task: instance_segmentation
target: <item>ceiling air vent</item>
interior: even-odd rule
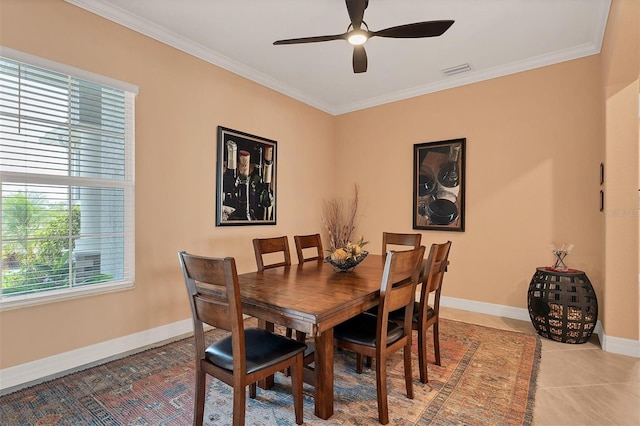
[[[442,71],[446,76],[450,76],[458,74],[469,71],[472,69],[468,63],[463,63],[465,64],[462,64],[444,69],[442,69]]]

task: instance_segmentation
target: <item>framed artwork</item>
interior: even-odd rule
[[[464,231],[465,204],[464,200],[465,178],[465,146],[466,138],[456,139],[418,144],[414,144],[413,187],[413,229],[449,231]]]
[[[275,225],[277,204],[276,190],[277,182],[277,142],[264,138],[224,127],[218,125],[216,201],[216,226],[259,225]]]

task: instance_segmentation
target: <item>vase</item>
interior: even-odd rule
[[[560,271],[567,271],[568,269],[567,265],[565,264],[564,259],[567,255],[569,253],[562,251],[555,251],[554,254],[556,258],[555,265],[554,263],[553,269]]]

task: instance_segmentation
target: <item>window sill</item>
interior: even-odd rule
[[[130,289],[134,288],[134,283],[129,281],[122,281],[122,282],[92,285],[85,287],[80,287],[72,289],[56,290],[48,292],[37,294],[10,296],[0,299],[0,311],[4,311],[44,304],[57,302],[112,292]]]

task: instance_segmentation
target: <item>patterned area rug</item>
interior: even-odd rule
[[[433,351],[429,346],[429,384],[421,384],[418,378],[416,350],[413,353],[414,400],[407,399],[404,387],[402,353],[398,353],[388,363],[388,377],[390,424],[395,425],[531,425],[540,352],[540,339],[535,335],[505,331],[449,320],[441,320],[441,336],[442,366],[434,366]],[[194,379],[192,338],[189,338],[152,349],[0,397],[0,425],[187,425],[192,424]],[[335,391],[334,414],[327,422],[314,416],[313,388],[304,384],[304,424],[378,425],[375,380],[375,370],[365,368],[362,374],[355,374],[355,355],[340,351],[335,356]],[[255,401],[247,397],[246,425],[295,425],[289,378],[278,373],[275,387],[270,390],[259,389]],[[231,425],[232,411],[232,388],[210,377],[205,413],[205,425]],[[207,334],[211,342],[224,334],[215,329]]]

